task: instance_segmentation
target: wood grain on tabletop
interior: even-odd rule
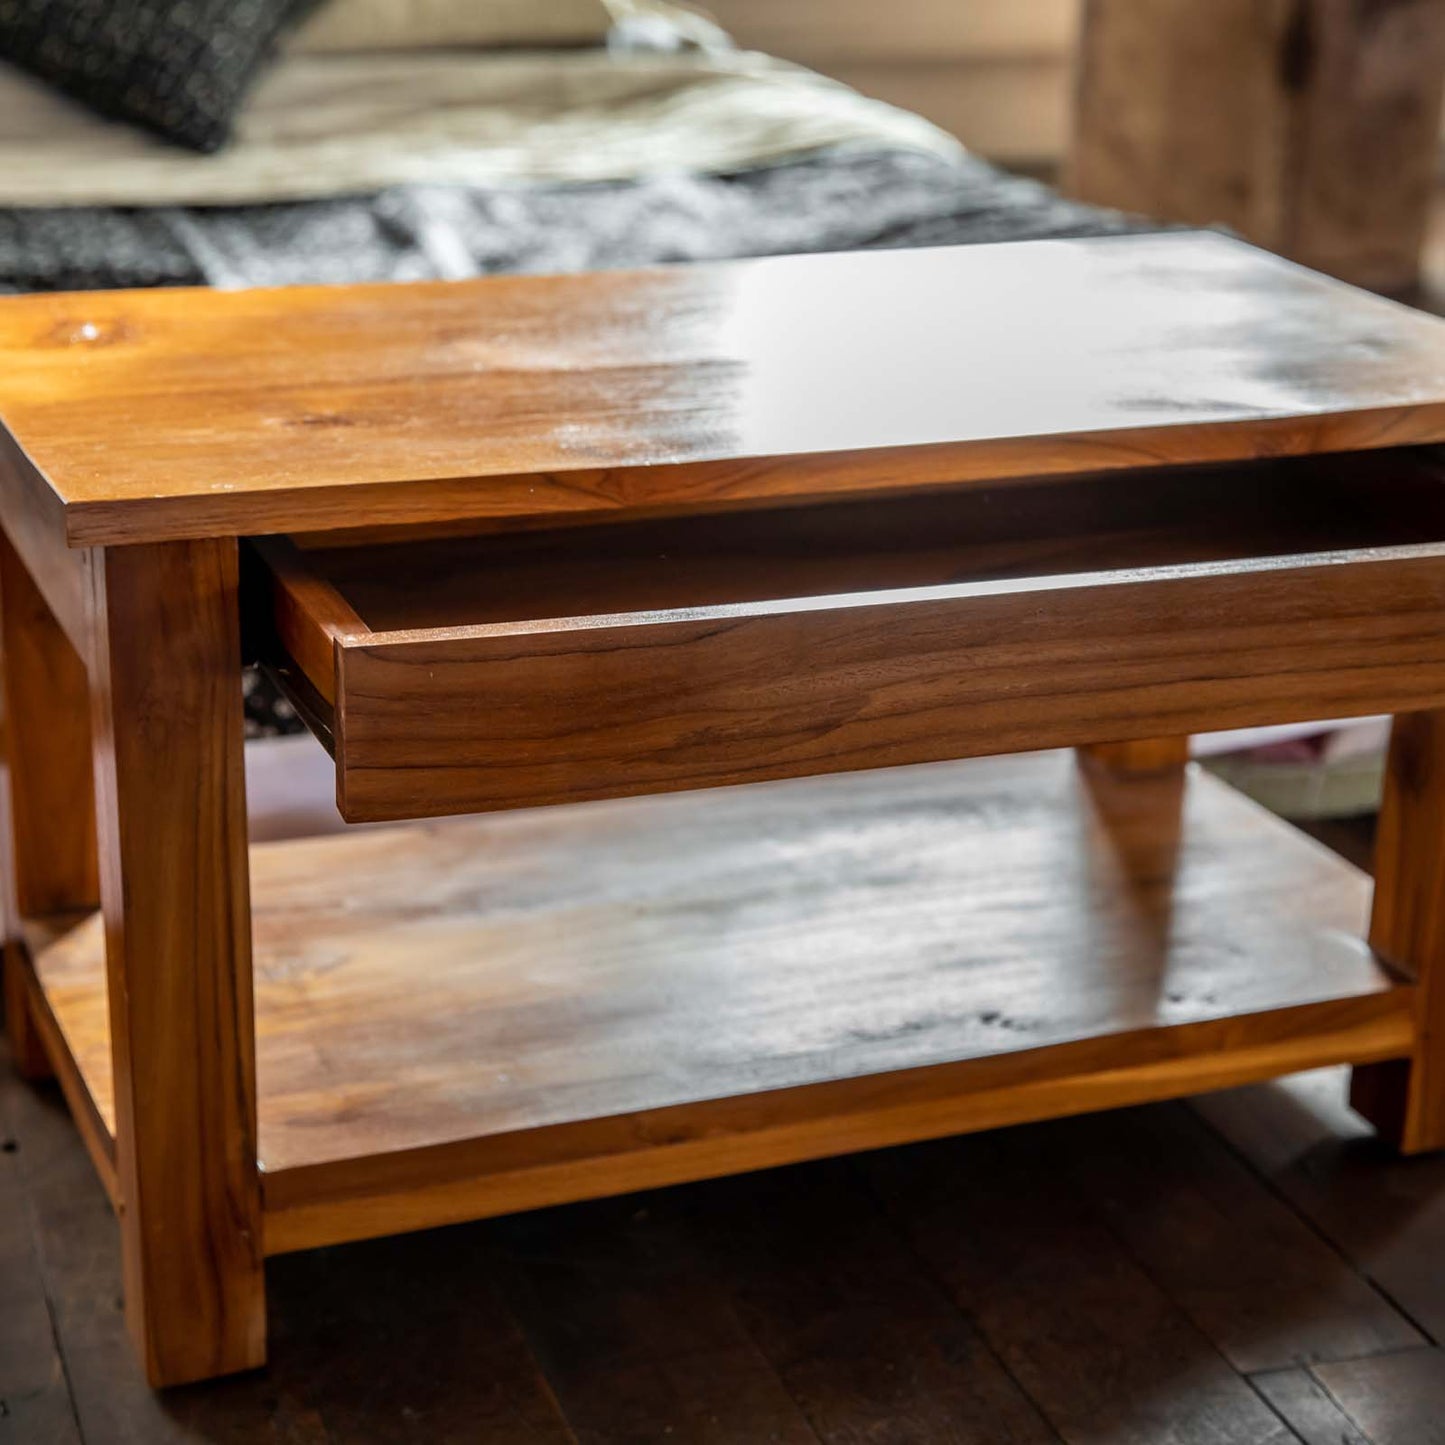
[[[120,542],[457,518],[513,518],[729,504],[1004,477],[1445,440],[1445,323],[1357,292],[1217,235],[1180,234],[770,259],[566,277],[515,277],[405,286],[31,295],[0,300],[0,416],[28,458],[64,501],[71,543]]]

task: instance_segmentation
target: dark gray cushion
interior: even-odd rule
[[[226,142],[236,113],[284,27],[311,8],[313,0],[0,0],[0,56],[21,65],[103,115],[136,123],[202,153],[214,151]]]

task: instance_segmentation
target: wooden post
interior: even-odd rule
[[[1190,738],[1185,736],[1094,744],[1078,749],[1080,760],[1090,766],[1122,776],[1149,775],[1183,768],[1189,762]]]
[[[1445,5],[1431,0],[1085,0],[1069,188],[1083,200],[1192,224],[1230,226],[1258,244],[1360,285],[1400,293],[1417,282],[1421,249],[1436,181],[1445,68]]]
[[[264,1293],[257,1151],[249,899],[239,674],[238,547],[230,540],[112,548],[96,569],[96,642],[92,676],[101,868],[116,1104],[116,1138],[127,1320],[152,1384],[176,1384],[257,1366],[264,1361]]]
[[[26,985],[21,920],[94,907],[99,903],[88,684],[85,668],[8,539],[0,533],[0,642],[3,646],[5,786],[4,819],[0,826],[4,849],[5,989],[7,1029],[16,1066],[26,1078],[48,1077],[52,1071],[32,1018]]]
[[[1411,1060],[1371,1065],[1354,1070],[1351,1104],[1406,1154],[1445,1148],[1445,918],[1445,710],[1396,717],[1393,730],[1376,846],[1376,889],[1370,936],[1372,946],[1384,957],[1416,979],[1418,991],[1417,1044]]]

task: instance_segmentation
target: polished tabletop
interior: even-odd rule
[[[628,510],[679,510],[1004,478],[1445,441],[1445,322],[1350,288],[1213,233],[1170,234],[780,258],[558,277],[489,278],[450,283],[220,292],[191,290],[33,295],[0,299],[0,416],[11,439],[0,452],[0,485],[42,477],[59,500],[73,545],[474,518],[554,518]]]

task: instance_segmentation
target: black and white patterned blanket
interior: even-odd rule
[[[1038,182],[1006,174],[973,157],[949,159],[923,153],[839,151],[728,176],[678,174],[631,182],[484,190],[429,186],[402,186],[367,197],[232,208],[0,210],[0,287],[13,290],[114,288],[159,285],[249,286],[445,278],[512,271],[570,271],[796,252],[932,245],[1103,234],[1138,228],[1137,222],[1064,199]]]
[[[728,176],[681,174],[623,183],[478,190],[410,185],[359,198],[233,208],[0,210],[0,290],[18,291],[188,285],[231,287],[457,278],[485,273],[573,271],[799,252],[972,243],[1119,233],[1142,228],[1135,220],[1068,201],[1038,182],[1008,175],[973,157],[949,159],[923,153],[840,151]],[[256,673],[246,677],[248,727],[254,735],[297,730],[289,708]]]

